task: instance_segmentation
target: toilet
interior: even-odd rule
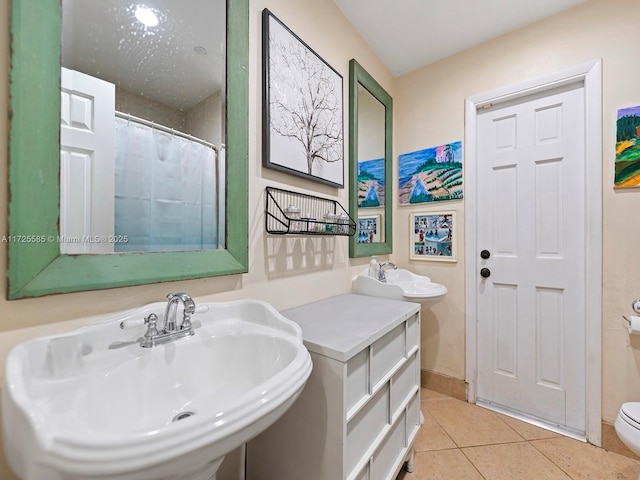
[[[615,429],[618,436],[623,443],[634,453],[640,456],[640,402],[629,402],[623,404],[621,407],[615,422]]]

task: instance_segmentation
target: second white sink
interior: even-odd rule
[[[442,300],[448,292],[446,287],[440,284],[431,282],[430,278],[426,276],[417,275],[405,269],[397,269],[393,270],[387,269],[385,272],[387,282],[382,282],[368,275],[367,269],[352,280],[352,293],[385,298],[414,301],[425,304],[427,306],[431,306]]]

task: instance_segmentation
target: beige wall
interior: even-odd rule
[[[398,78],[395,82],[395,153],[399,154],[464,138],[464,101],[466,97],[554,72],[596,59],[602,59],[603,77],[603,310],[602,314],[603,350],[603,420],[613,422],[623,401],[640,401],[640,337],[631,340],[623,326],[621,315],[631,313],[630,302],[640,296],[640,256],[638,252],[640,224],[635,218],[640,206],[640,190],[616,190],[612,189],[616,113],[619,108],[640,104],[640,28],[640,8],[637,0],[591,0],[582,5],[543,21]],[[423,368],[464,379],[464,258],[460,256],[456,265],[412,263],[411,268],[447,285],[450,293],[447,301],[435,307],[423,320]],[[410,213],[419,207],[396,208],[395,217],[394,257],[402,262],[408,256],[407,227]],[[455,206],[463,214],[463,203],[448,202],[440,208]],[[458,246],[460,254],[464,244],[460,242]]]
[[[215,145],[221,145],[224,132],[224,125],[222,125],[224,115],[221,92],[219,89],[218,91],[204,99],[200,102],[185,112],[185,133],[206,141]]]
[[[344,207],[348,204],[348,189],[335,189],[261,167],[261,10],[267,7],[342,75],[344,80],[345,146],[348,140],[347,105],[348,60],[355,58],[392,94],[392,77],[331,0],[252,0],[250,12],[249,161],[249,274],[99,291],[49,296],[41,298],[10,301],[0,298],[0,370],[4,370],[4,360],[9,348],[22,339],[72,328],[80,322],[60,322],[88,315],[133,307],[163,299],[168,292],[187,291],[198,301],[225,301],[244,298],[256,298],[265,300],[281,310],[331,296],[348,292],[352,275],[366,264],[368,260],[348,261],[348,237],[326,238],[269,238],[264,233],[264,188],[268,185],[286,188],[291,187],[330,197],[337,197]],[[0,0],[0,112],[8,112],[9,18],[9,0]],[[0,116],[0,238],[7,234],[7,148],[8,128],[7,115]],[[0,243],[0,272],[6,271],[6,243]],[[0,478],[11,478],[3,464],[4,460],[0,454]],[[6,291],[6,280],[4,274],[0,276],[0,291]],[[345,162],[345,181],[348,176]]]
[[[302,239],[268,237],[264,231],[264,188],[268,185],[295,188],[338,199],[345,207],[348,202],[348,189],[333,188],[261,167],[261,56],[260,17],[263,8],[267,7],[313,48],[343,76],[346,88],[349,60],[354,57],[391,93],[393,80],[390,74],[355,31],[331,0],[256,0],[251,2],[250,22],[249,151],[249,244],[250,258],[249,273],[241,275],[60,295],[11,301],[0,299],[0,332],[12,332],[16,329],[47,324],[118,309],[127,308],[162,299],[168,291],[184,290],[201,300],[222,301],[248,297],[263,299],[282,309],[347,291],[350,284],[350,275],[367,262],[362,260],[349,261],[347,237]],[[0,0],[0,31],[6,33],[0,37],[0,109],[8,111],[8,24],[9,0]],[[6,235],[7,169],[7,148],[8,126],[6,115],[1,115],[0,121],[0,198],[3,206],[0,210],[0,237]],[[0,271],[6,270],[6,243],[0,243]],[[348,100],[345,92],[345,145],[348,140],[347,118]],[[312,265],[301,261],[304,256],[314,256],[316,260]],[[6,290],[6,280],[3,274],[0,278],[0,291]],[[3,335],[0,335],[0,351],[3,343]],[[345,162],[345,181],[348,174]],[[54,327],[44,327],[50,332]]]
[[[116,86],[115,109],[117,112],[121,112],[154,122],[156,123],[185,133],[185,116],[183,112],[145,97]]]

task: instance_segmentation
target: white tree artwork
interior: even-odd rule
[[[265,123],[263,156],[265,166],[337,186],[343,187],[344,179],[343,114],[343,96],[342,77],[326,63],[312,50],[267,10],[263,14],[264,38],[266,51],[264,56],[266,72],[264,105]]]

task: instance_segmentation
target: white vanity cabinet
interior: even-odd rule
[[[284,316],[299,324],[303,332],[304,343],[310,352],[313,362],[313,370],[300,397],[280,419],[248,444],[247,457],[247,480],[381,480],[394,479],[405,461],[412,461],[413,443],[420,425],[420,304],[351,294],[330,298],[282,312]]]

